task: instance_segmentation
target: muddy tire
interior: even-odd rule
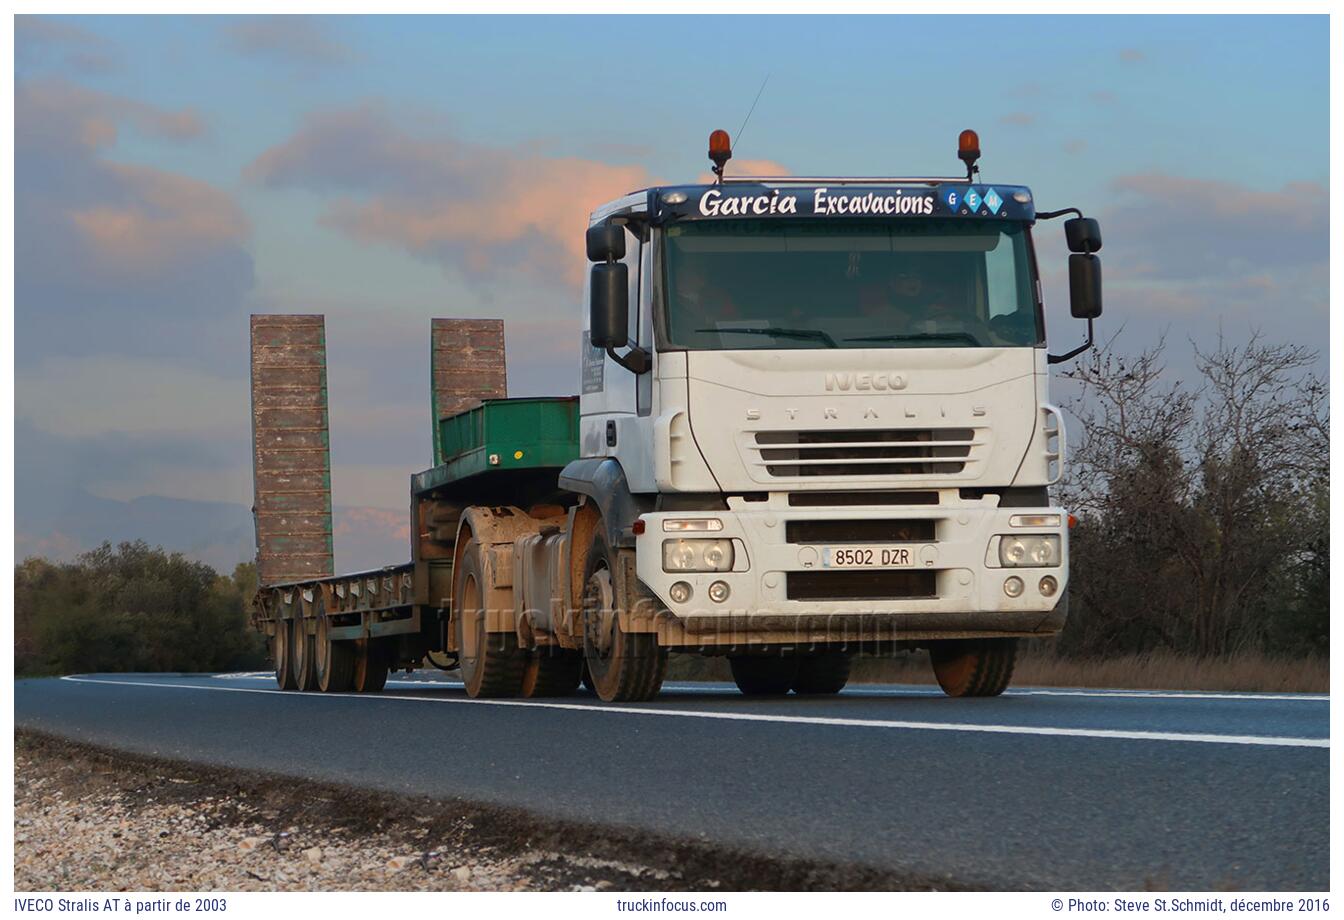
[[[987,697],[1000,695],[1010,684],[1015,664],[1018,639],[998,639],[952,640],[930,643],[930,654],[934,672],[940,686],[947,695],[955,697]]]
[[[465,547],[456,584],[453,613],[461,674],[467,694],[474,698],[516,697],[521,691],[525,656],[519,651],[516,634],[510,633],[491,633],[487,631],[486,591],[481,547],[474,540]]]
[[[317,689],[315,643],[314,636],[307,631],[307,620],[297,617],[293,622],[291,637],[291,666],[296,687],[300,691],[313,691]]]
[[[270,645],[277,685],[282,690],[293,690],[297,689],[292,666],[292,621],[278,618],[275,621],[275,635],[271,638]]]
[[[584,636],[584,658],[590,687],[605,702],[650,700],[660,692],[666,671],[667,653],[659,647],[656,634],[647,633],[627,633],[622,628],[616,607],[613,562],[614,556],[609,547],[601,525],[594,532],[587,559],[582,608]]]
[[[778,696],[787,694],[797,679],[799,672],[799,662],[797,657],[773,655],[745,655],[741,656],[729,656],[729,663],[735,683],[742,694],[754,696]]]
[[[372,693],[381,692],[384,688],[389,674],[389,662],[385,647],[378,640],[360,639],[353,642],[353,655],[351,681],[351,690],[360,693]]]
[[[576,651],[552,646],[544,646],[533,650],[525,657],[520,694],[526,698],[571,696],[580,685],[584,661],[582,655]]]
[[[352,641],[333,641],[327,638],[327,634],[332,625],[325,611],[324,604],[319,597],[315,605],[317,613],[317,632],[314,639],[316,679],[317,689],[323,692],[347,692],[352,688],[355,666],[355,651]]]
[[[839,693],[846,685],[850,677],[852,656],[847,653],[841,652],[825,652],[801,657],[798,662],[797,674],[792,684],[792,690],[801,695],[823,695]]]

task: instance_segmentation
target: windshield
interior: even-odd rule
[[[1005,221],[948,219],[862,220],[688,220],[667,226],[663,235],[664,329],[672,347],[696,350],[818,348],[1034,346],[1041,341],[1026,232],[1023,224]]]

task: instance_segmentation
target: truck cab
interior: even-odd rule
[[[1048,497],[1062,473],[1066,435],[1060,411],[1050,402],[1043,301],[1031,231],[1038,217],[1030,188],[982,181],[967,180],[758,177],[645,189],[596,208],[590,220],[580,388],[580,459],[565,469],[561,483],[602,505],[610,543],[633,549],[638,578],[668,613],[658,633],[664,647],[741,650],[925,645],[933,650],[1008,649],[1018,638],[1055,635],[1067,616],[1068,514]],[[1075,315],[1090,320],[1100,311],[1099,275],[1092,263],[1074,274]],[[1090,240],[1078,244],[1084,259],[1095,261]],[[1072,241],[1098,231],[1070,226]]]

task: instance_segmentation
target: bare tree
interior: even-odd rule
[[[1212,352],[1196,351],[1197,389],[1166,380],[1162,342],[1130,359],[1106,347],[1067,374],[1080,388],[1067,407],[1081,428],[1061,497],[1082,519],[1072,538],[1072,613],[1064,650],[1095,655],[1161,646],[1208,655],[1262,646],[1302,596],[1304,579],[1318,578],[1328,544],[1328,398],[1324,383],[1309,372],[1316,355],[1298,346],[1265,344],[1258,335],[1240,347],[1221,340]]]

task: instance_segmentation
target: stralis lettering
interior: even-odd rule
[[[781,195],[777,189],[768,195],[740,196],[724,198],[720,190],[715,188],[707,191],[702,195],[699,204],[700,213],[705,216],[734,216],[780,214],[797,214],[797,198],[793,195]]]
[[[932,195],[885,195],[874,193],[859,195],[829,195],[829,189],[823,187],[814,190],[813,210],[815,215],[890,215],[907,214],[928,215],[934,212],[934,199]]]

